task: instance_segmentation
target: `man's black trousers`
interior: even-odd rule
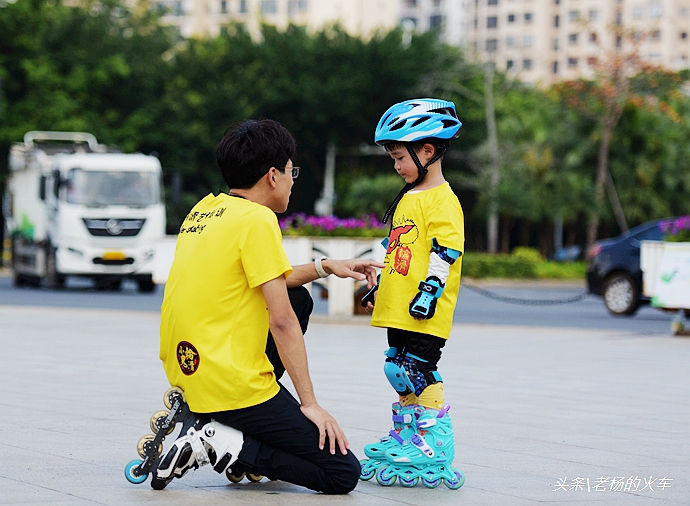
[[[271,479],[285,481],[325,493],[340,494],[348,493],[355,488],[360,474],[360,465],[357,458],[350,451],[344,456],[336,447],[336,455],[330,455],[328,440],[323,450],[318,450],[319,432],[316,426],[302,414],[299,402],[280,384],[280,392],[270,400],[256,406],[209,414],[216,420],[243,432],[245,438],[239,461],[242,467],[249,472],[263,475]],[[291,304],[305,333],[314,303],[304,287],[288,289]],[[281,377],[285,370],[277,351],[272,335],[269,333],[266,352],[274,367],[277,380]]]

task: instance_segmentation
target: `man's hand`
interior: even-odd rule
[[[357,259],[341,260],[327,259],[322,261],[322,265],[327,272],[341,278],[349,277],[362,281],[366,280],[369,288],[372,288],[376,283],[377,273],[376,268],[383,269],[385,265],[376,261],[365,259]]]
[[[301,410],[304,415],[318,427],[319,431],[319,449],[322,450],[324,448],[326,439],[328,437],[331,455],[335,455],[335,449],[337,444],[342,454],[346,455],[349,448],[349,444],[345,435],[335,419],[325,410],[315,403],[308,405],[302,405]]]

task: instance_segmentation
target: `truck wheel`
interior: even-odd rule
[[[57,289],[64,288],[65,282],[65,276],[57,271],[56,262],[56,256],[55,249],[51,248],[46,254],[46,286],[50,289]]]
[[[25,277],[20,274],[17,274],[16,271],[13,275],[13,283],[15,287],[22,287],[26,285],[27,281]]]
[[[610,313],[619,316],[629,316],[634,314],[639,307],[639,289],[631,276],[625,273],[615,273],[605,280],[603,291],[603,296],[605,304]]]
[[[152,293],[155,289],[155,285],[151,277],[149,277],[137,280],[138,290],[143,293]]]

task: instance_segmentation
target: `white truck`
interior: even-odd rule
[[[140,154],[123,154],[97,142],[92,134],[76,132],[33,132],[26,133],[23,143],[13,143],[10,150],[9,169],[3,212],[7,226],[7,236],[11,238],[11,262],[15,285],[39,286],[42,281],[50,288],[64,287],[66,275],[91,277],[99,288],[119,289],[123,278],[135,279],[141,292],[152,292],[155,287],[152,277],[156,242],[165,236],[165,210],[162,201],[162,169],[157,157]]]

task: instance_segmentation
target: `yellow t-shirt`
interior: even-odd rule
[[[266,402],[280,391],[271,365],[265,353],[269,322],[266,302],[260,285],[280,276],[288,276],[292,269],[283,248],[281,234],[276,215],[269,208],[242,198],[210,194],[200,201],[186,217],[180,229],[174,259],[166,286],[161,314],[160,339],[160,356],[170,383],[183,389],[190,408],[193,412],[206,413],[244,408]]]
[[[422,333],[448,339],[460,284],[462,256],[451,267],[442,296],[438,299],[434,316],[430,319],[417,321],[409,313],[409,303],[419,291],[419,284],[427,275],[433,237],[441,246],[464,252],[464,217],[459,201],[447,182],[431,189],[405,194],[396,209],[390,234],[382,273],[371,324],[376,327],[393,328]]]

